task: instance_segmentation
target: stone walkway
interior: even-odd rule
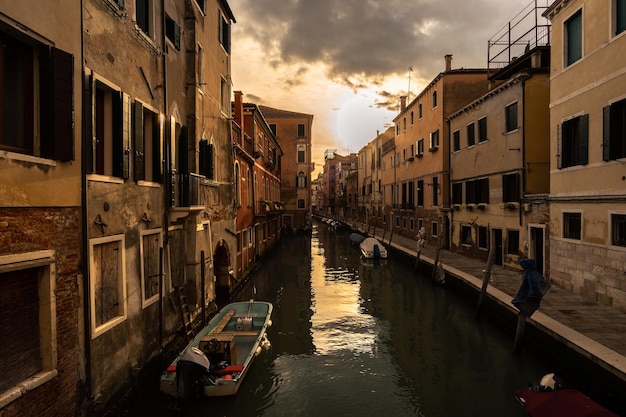
[[[540,308],[527,321],[541,330],[550,334],[572,348],[595,362],[626,382],[626,314],[613,309],[588,300],[583,297],[553,285],[542,300]],[[480,290],[482,286],[486,261],[478,260],[441,249],[439,260],[447,274],[463,280]],[[515,271],[497,266],[492,266],[492,279],[487,288],[488,296],[494,298],[502,305],[517,313],[517,309],[510,303],[519,286],[522,275],[521,271]],[[392,235],[389,243],[389,233],[384,236],[381,229],[369,230],[383,243],[407,254],[416,257],[416,240],[398,235]],[[432,267],[436,253],[436,248],[426,245],[419,260]],[[349,225],[352,229],[365,233],[362,227],[356,224]]]

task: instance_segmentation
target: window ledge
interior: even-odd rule
[[[98,174],[88,174],[87,176],[87,180],[89,181],[100,182],[113,183],[122,184],[124,183],[124,179],[117,177],[110,176]]]
[[[56,377],[59,372],[55,369],[52,370],[40,372],[21,382],[15,386],[0,394],[0,410],[12,402],[23,396],[27,393],[42,385]]]
[[[34,156],[30,155],[22,154],[14,152],[4,151],[0,151],[0,159],[3,159],[19,161],[34,163],[34,164],[50,166],[54,167],[57,165],[55,160],[52,160]]]

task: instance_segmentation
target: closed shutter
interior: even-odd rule
[[[556,156],[557,162],[557,168],[560,169],[562,168],[562,150],[563,152],[562,145],[562,124],[558,124],[560,125],[557,125],[557,152]]]
[[[214,144],[209,144],[207,148],[207,168],[208,170],[207,174],[207,178],[211,179],[215,179],[214,171],[215,167],[214,166],[215,148]]]
[[[588,162],[588,154],[589,140],[588,136],[589,114],[584,115],[580,116],[580,125],[579,139],[580,137],[579,146],[579,152],[580,158],[578,162],[582,165],[586,165]]]
[[[84,135],[83,144],[85,148],[86,161],[86,167],[87,173],[95,173],[96,171],[95,163],[96,147],[95,118],[95,108],[94,104],[95,100],[95,83],[93,73],[85,74],[83,81],[84,94],[83,95],[83,117],[82,119]]]
[[[42,370],[41,356],[39,340],[40,336],[39,318],[38,269],[33,268],[0,274],[0,334],[2,334],[2,341],[0,345],[0,366],[3,371],[3,377],[0,381],[0,393]]]
[[[153,162],[152,160],[153,168],[153,181],[161,183],[163,179],[164,173],[163,143],[163,133],[161,130],[161,125],[159,122],[159,117],[155,115],[152,119],[153,123],[153,130],[152,128],[153,136],[153,147],[152,152]]]
[[[206,140],[200,140],[199,145],[199,174],[203,175],[206,177],[208,176],[207,163],[208,145],[208,141]]]
[[[133,135],[134,157],[134,179],[137,181],[145,179],[144,161],[143,112],[143,105],[139,102],[135,101],[133,107]]]
[[[603,160],[608,162],[611,158],[610,139],[610,123],[611,119],[610,114],[610,106],[603,107],[603,140],[602,144],[603,154]]]

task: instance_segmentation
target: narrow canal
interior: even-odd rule
[[[312,236],[287,236],[238,297],[243,300],[253,297],[274,303],[273,324],[268,333],[272,347],[259,356],[236,397],[206,400],[185,405],[180,414],[187,416],[289,416],[331,417],[336,416],[465,416],[526,416],[514,397],[514,390],[535,381],[552,369],[528,352],[517,355],[512,354],[512,340],[484,319],[473,320],[474,306],[442,288],[431,285],[428,278],[414,275],[410,263],[395,260],[392,252],[386,263],[369,264],[360,259],[358,248],[350,246],[349,232],[337,232],[316,221]],[[124,414],[128,416],[172,416],[164,398],[155,391],[152,395],[144,395]]]

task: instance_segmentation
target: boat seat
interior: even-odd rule
[[[213,332],[221,332],[224,328],[229,322],[235,314],[235,310],[233,309],[228,311],[218,324],[212,331]]]

